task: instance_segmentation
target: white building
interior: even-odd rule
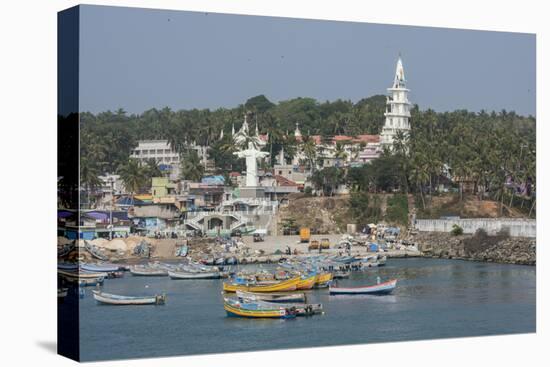
[[[178,153],[173,150],[167,140],[143,140],[138,142],[138,146],[131,153],[130,157],[139,160],[141,163],[146,164],[148,160],[153,159],[159,164],[174,165],[179,165],[180,160]]]
[[[118,195],[124,193],[125,189],[122,181],[119,175],[115,174],[108,174],[102,175],[97,177],[101,180],[101,190],[104,195],[113,195],[111,194]]]
[[[405,134],[408,134],[410,130],[410,124],[409,120],[410,116],[410,103],[408,99],[408,95],[409,89],[406,88],[405,83],[406,81],[401,57],[398,58],[395,75],[392,87],[387,89],[390,95],[387,98],[387,103],[385,115],[385,123],[381,135],[381,142],[383,146],[391,148],[395,137],[398,132],[401,131]]]

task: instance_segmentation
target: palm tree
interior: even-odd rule
[[[310,173],[313,174],[313,173],[316,169],[317,151],[317,146],[315,141],[310,137],[304,137],[302,145],[302,150],[304,155],[308,161],[310,168]]]
[[[156,159],[152,158],[151,158],[146,161],[146,165],[144,168],[148,178],[156,177],[160,177],[164,175]]]
[[[99,172],[97,168],[87,157],[83,156],[80,159],[80,184],[84,186],[88,205],[90,204],[90,192],[101,186],[102,182],[99,178]]]
[[[338,164],[337,163],[338,167],[340,165],[340,161],[344,161],[347,159],[348,153],[346,152],[344,143],[343,143],[339,141],[336,143],[334,155],[336,159]]]
[[[201,162],[196,150],[190,149],[182,156],[181,163],[181,178],[187,180],[195,181],[199,181],[202,177],[204,173],[204,167]]]
[[[427,162],[426,157],[418,155],[413,158],[412,168],[411,170],[410,177],[411,181],[416,183],[421,197],[423,207],[424,211],[426,209],[423,191],[423,186],[430,178],[429,174],[429,170]]]
[[[126,190],[130,192],[132,201],[133,202],[135,194],[141,191],[145,184],[147,179],[147,175],[144,168],[140,164],[138,160],[130,158],[125,164],[120,166],[118,172]]]

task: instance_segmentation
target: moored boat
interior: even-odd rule
[[[321,273],[317,274],[317,276],[315,280],[315,288],[324,288],[328,287],[333,278],[333,274],[329,272],[324,272],[326,273]]]
[[[319,314],[323,313],[323,308],[322,304],[291,303],[287,304],[283,303],[275,303],[264,301],[255,301],[259,305],[267,308],[277,306],[284,309],[291,309],[295,310],[297,316],[310,316],[315,314]],[[244,303],[250,302],[254,301],[243,300]]]
[[[307,300],[305,293],[301,292],[270,293],[256,293],[237,290],[236,292],[238,299],[244,299],[260,301],[265,301],[278,303],[301,302],[305,303]]]
[[[137,296],[124,296],[107,293],[95,290],[92,290],[94,299],[100,303],[104,304],[115,305],[160,305],[164,304],[166,300],[166,296],[164,295],[145,296],[141,297]]]
[[[274,284],[262,285],[258,285],[238,284],[223,282],[223,290],[226,292],[235,292],[238,290],[249,292],[257,292],[261,293],[272,292],[281,292],[292,291],[296,290],[296,286],[301,281],[300,277],[296,277],[291,279],[283,281],[277,282]]]
[[[120,267],[117,265],[105,263],[105,264],[84,263],[80,265],[81,269],[86,271],[97,272],[116,272],[120,270]]]
[[[274,318],[287,319],[296,317],[296,311],[292,309],[288,309],[275,306],[271,307],[267,307],[254,303],[242,303],[236,300],[229,299],[225,298],[224,301],[224,308],[228,316],[234,317],[255,318]]]
[[[340,279],[349,278],[350,276],[350,272],[342,271],[335,271],[333,275],[333,279]]]
[[[382,295],[389,294],[395,289],[397,281],[395,278],[391,280],[383,283],[379,283],[374,285],[369,286],[351,287],[335,287],[331,285],[329,288],[329,292],[331,295],[346,294],[350,295],[361,294]]]
[[[166,276],[168,275],[168,271],[162,268],[158,268],[139,266],[133,266],[129,268],[131,275],[138,276]]]
[[[316,282],[317,276],[318,275],[314,274],[302,279],[298,282],[296,286],[296,290],[308,290],[313,288]]]
[[[73,271],[59,270],[58,268],[58,274],[65,278],[70,279],[80,279],[105,277],[106,275],[107,274],[97,272],[79,271]]]
[[[220,272],[197,272],[175,271],[169,271],[168,274],[169,275],[171,279],[217,279],[221,277],[221,276]]]

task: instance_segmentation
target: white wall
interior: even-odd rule
[[[450,232],[454,224],[458,225],[463,228],[464,233],[473,234],[477,229],[481,228],[485,230],[490,234],[494,234],[505,228],[509,228],[510,235],[514,237],[536,237],[536,219],[493,218],[474,218],[472,219],[416,219],[415,228],[420,231],[443,232]]]

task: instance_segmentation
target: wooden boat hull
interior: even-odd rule
[[[396,286],[397,280],[394,279],[387,282],[382,283],[370,286],[345,288],[341,287],[330,287],[329,290],[330,295],[336,295],[340,294],[351,295],[363,294],[378,295],[385,295],[389,294],[394,290]]]
[[[254,301],[266,301],[274,303],[278,303],[301,302],[306,303],[306,297],[304,293],[294,293],[290,292],[286,293],[255,293],[238,290],[236,292],[238,298],[246,299]]]
[[[227,315],[231,317],[252,318],[268,318],[285,319],[297,317],[295,314],[288,314],[285,309],[259,310],[248,310],[237,307],[225,302],[224,305],[224,309],[227,313]]]
[[[90,279],[95,278],[104,277],[107,275],[106,274],[98,272],[75,271],[70,271],[60,270],[58,268],[58,274],[66,278],[75,278],[84,279],[88,278]]]
[[[322,273],[318,274],[316,280],[315,278],[315,282],[314,287],[319,288],[324,288],[328,287],[329,283],[332,281],[333,277],[332,273],[328,272],[324,273]]]
[[[168,274],[169,275],[171,279],[180,279],[184,280],[203,279],[219,279],[222,275],[218,272],[183,272],[169,271]]]
[[[301,279],[296,286],[296,290],[308,290],[313,288],[316,282],[317,277],[316,274],[305,279]]]
[[[161,269],[140,269],[132,267],[130,269],[130,273],[134,276],[166,276],[168,275],[168,271]]]
[[[296,290],[296,286],[301,279],[298,277],[295,278],[269,285],[248,285],[232,284],[224,282],[223,285],[223,290],[226,292],[235,292],[238,290],[249,292],[265,293],[274,292],[283,292],[292,291]]]
[[[323,312],[322,304],[317,304],[295,303],[275,303],[264,301],[255,301],[259,304],[267,308],[272,307],[279,307],[283,309],[290,309],[295,310],[297,316],[310,316],[315,314],[319,314]],[[244,300],[245,303],[249,301]]]
[[[104,304],[113,305],[157,305],[164,304],[165,300],[165,296],[159,296],[159,295],[144,297],[134,297],[122,296],[105,293],[99,291],[93,290],[93,295],[94,299],[100,303]]]
[[[93,272],[114,272],[119,271],[119,266],[110,264],[83,264],[79,267],[83,270]]]

